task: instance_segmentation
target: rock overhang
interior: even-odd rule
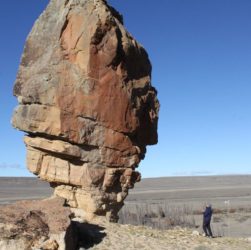
[[[134,183],[140,180],[140,174],[135,170],[146,151],[146,145],[157,144],[157,128],[159,104],[157,98],[157,92],[151,84],[151,65],[146,51],[124,28],[121,15],[103,0],[51,0],[48,6],[36,22],[27,39],[25,47],[14,88],[14,95],[18,97],[19,105],[14,113],[12,121],[14,127],[27,133],[25,137],[25,143],[27,147],[27,166],[30,171],[47,181],[55,188],[55,194],[66,199],[69,206],[80,208],[90,215],[96,214],[106,215],[112,220],[116,220],[118,211],[122,206],[129,189],[133,187]]]

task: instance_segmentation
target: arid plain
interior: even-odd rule
[[[141,224],[162,229],[178,226],[191,227],[201,232],[202,214],[203,206],[207,203],[211,203],[213,207],[214,211],[212,226],[215,236],[226,236],[251,237],[251,175],[233,175],[231,176],[211,176],[177,177],[147,178],[136,184],[125,201],[125,205],[120,214],[121,219],[120,222],[127,224]],[[6,204],[25,199],[41,199],[51,196],[52,190],[48,184],[35,178],[6,178],[2,177],[0,180],[0,204]]]

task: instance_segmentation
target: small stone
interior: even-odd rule
[[[198,231],[194,230],[192,233],[192,235],[197,236],[201,235],[200,234]]]
[[[41,249],[46,250],[57,250],[59,246],[57,242],[58,241],[52,240],[48,240],[46,241],[41,245]]]

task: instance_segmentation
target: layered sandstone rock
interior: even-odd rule
[[[159,105],[156,96],[156,91],[151,85],[151,65],[146,52],[124,28],[122,16],[103,0],[51,0],[47,8],[36,22],[26,42],[14,89],[14,94],[18,99],[19,104],[14,113],[12,121],[14,127],[27,133],[25,137],[25,143],[27,147],[27,165],[29,170],[44,180],[50,182],[55,189],[56,195],[65,198],[70,206],[83,209],[86,214],[106,215],[111,219],[116,219],[117,213],[128,193],[128,189],[133,187],[134,183],[140,180],[140,175],[135,169],[144,157],[147,145],[157,144],[157,126]]]

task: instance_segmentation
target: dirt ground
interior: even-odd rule
[[[249,239],[224,237],[207,238],[197,234],[197,231],[181,228],[175,228],[168,230],[159,230],[148,227],[127,225],[112,224],[108,225],[103,224],[105,236],[100,243],[89,249],[96,250],[122,250],[120,249],[131,250],[137,249],[146,250],[251,250],[251,244]]]
[[[32,199],[40,199],[45,198],[51,196],[52,192],[52,190],[49,186],[49,184],[36,178],[32,178],[24,177],[20,178],[16,177],[15,178],[11,177],[0,177],[0,205],[2,204],[6,204],[14,202],[19,200]]]

